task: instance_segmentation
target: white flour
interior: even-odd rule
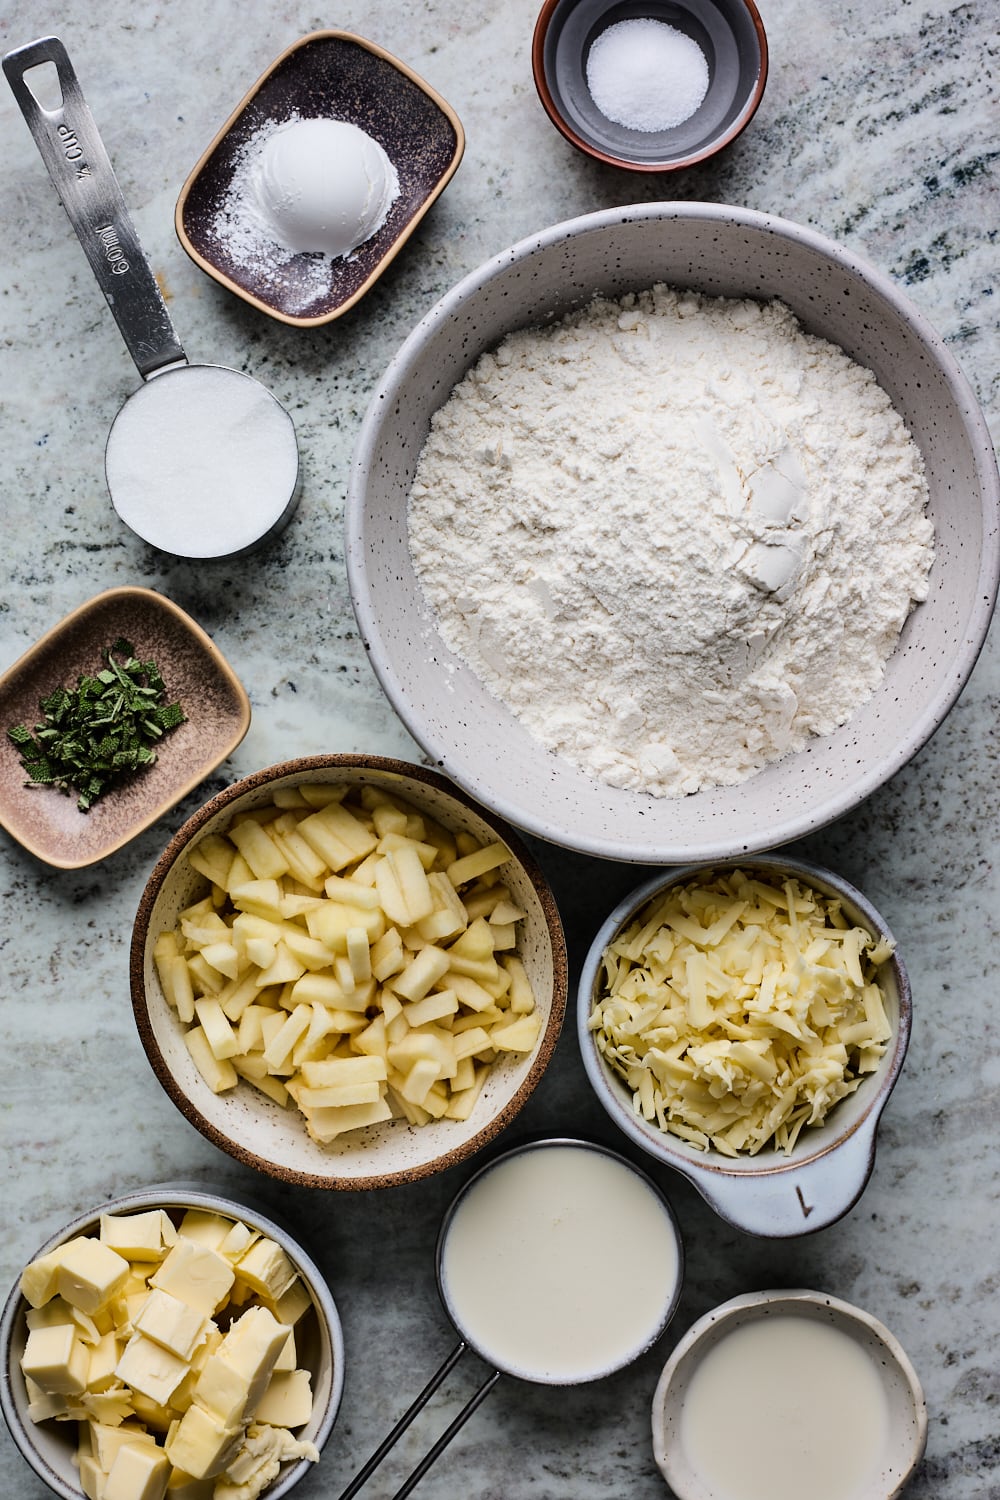
[[[415,570],[447,643],[542,743],[604,782],[663,796],[734,783],[841,724],[875,688],[913,602],[926,597],[933,538],[920,453],[874,377],[824,340],[804,334],[784,304],[708,298],[660,287],[613,302],[600,299],[551,327],[514,334],[476,364],[437,414],[418,465],[409,503],[410,546]]]

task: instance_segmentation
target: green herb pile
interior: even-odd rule
[[[165,703],[166,689],[156,662],[138,660],[132,643],[120,638],[102,652],[105,667],[92,676],[78,676],[76,689],[61,687],[39,702],[44,719],[30,730],[23,724],[8,728],[8,736],[17,748],[30,785],[54,786],[66,795],[76,792],[80,811],[86,812],[114,783],[157,760],[152,746],[167,732],[186,720],[179,703]]]

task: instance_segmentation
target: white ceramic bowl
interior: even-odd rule
[[[77,1235],[97,1235],[102,1213],[142,1213],[161,1208],[179,1214],[191,1207],[237,1219],[277,1242],[292,1261],[312,1300],[312,1307],[296,1327],[296,1350],[299,1363],[312,1372],[313,1410],[309,1423],[294,1435],[322,1449],[336,1420],[344,1385],[344,1343],[337,1307],[322,1274],[304,1248],[283,1227],[247,1203],[186,1183],[169,1183],[141,1189],[113,1198],[77,1216],[25,1259],[25,1264]],[[20,1364],[27,1336],[26,1314],[29,1308],[16,1283],[8,1296],[0,1323],[0,1406],[14,1442],[41,1480],[63,1500],[84,1500],[74,1460],[77,1444],[76,1422],[33,1422],[27,1414],[28,1400]],[[264,1500],[281,1500],[315,1464],[303,1458],[285,1466],[264,1493]]]
[[[131,947],[131,990],[136,1021],[148,1058],[162,1086],[187,1119],[213,1143],[247,1165],[288,1181],[324,1188],[377,1188],[422,1178],[466,1158],[493,1139],[522,1107],[542,1076],[557,1041],[565,1011],[567,980],[565,941],[556,905],[545,877],[521,840],[433,770],[385,758],[354,755],[327,755],[291,760],[255,773],[215,796],[178,831],[154,868],[138,908]],[[311,1140],[298,1110],[281,1108],[246,1084],[221,1094],[213,1093],[194,1066],[176,1016],[164,997],[151,953],[158,934],[175,927],[178,914],[208,889],[208,882],[188,865],[186,852],[199,837],[227,828],[235,813],[271,803],[276,788],[308,781],[376,785],[396,794],[451,829],[468,831],[483,844],[502,839],[515,855],[503,874],[515,902],[526,912],[517,947],[533,987],[544,1028],[531,1054],[506,1054],[494,1066],[468,1122],[441,1120],[417,1127],[398,1120],[345,1133],[326,1146]]]
[[[360,631],[384,690],[420,745],[460,786],[512,822],[558,844],[598,856],[647,863],[686,863],[778,846],[845,814],[891,776],[926,742],[952,706],[974,665],[991,618],[1000,570],[1000,488],[989,434],[972,392],[940,337],[887,277],[817,232],[771,216],[725,205],[676,202],[630,206],[596,213],[548,228],[496,256],[450,291],[412,331],[376,389],[356,446],[347,502],[347,567]],[[433,416],[472,363],[513,329],[544,323],[600,294],[615,296],[660,282],[731,297],[782,298],[808,331],[832,341],[873,372],[908,425],[925,458],[937,544],[929,598],[912,612],[880,687],[847,724],[739,785],[667,800],[607,787],[544,748],[445,645],[417,584],[408,549],[407,504],[411,480]]]
[[[928,1416],[919,1377],[899,1343],[884,1325],[864,1311],[827,1294],[806,1290],[770,1290],[739,1296],[719,1306],[696,1322],[675,1348],[659,1379],[652,1406],[652,1433],[655,1462],[678,1500],[714,1500],[720,1491],[711,1484],[682,1439],[682,1414],[689,1385],[702,1360],[726,1335],[754,1321],[778,1315],[790,1315],[834,1328],[847,1335],[868,1355],[884,1389],[888,1418],[888,1439],[881,1465],[866,1487],[855,1492],[858,1500],[891,1500],[902,1492],[925,1450]],[[720,1441],[724,1433],[724,1418],[720,1416]]]
[[[774,1239],[811,1233],[829,1226],[851,1209],[863,1192],[874,1167],[877,1126],[902,1068],[910,1035],[912,1007],[908,975],[897,951],[877,970],[893,1035],[876,1071],[866,1077],[855,1093],[837,1103],[823,1124],[803,1130],[789,1155],[766,1147],[755,1156],[728,1157],[713,1149],[703,1151],[647,1121],[634,1109],[631,1091],[604,1059],[588,1024],[600,980],[602,956],[607,946],[644,906],[670,886],[734,866],[777,878],[787,875],[838,901],[848,921],[893,942],[890,927],[862,894],[842,878],[816,865],[775,856],[759,856],[747,860],[717,861],[708,866],[681,868],[654,876],[626,897],[611,913],[595,937],[582,967],[577,997],[577,1032],[585,1071],[599,1101],[613,1122],[650,1156],[684,1175],[717,1213],[742,1231]]]

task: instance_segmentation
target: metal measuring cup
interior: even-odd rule
[[[147,543],[181,557],[203,559],[234,556],[252,550],[281,530],[296,509],[299,486],[298,450],[291,417],[257,379],[224,366],[189,363],[176,335],[152,271],[147,262],[108,157],[63,43],[48,35],[4,55],[3,70],[144,384],[122,405],[109,434],[105,456],[106,479],[114,508],[123,521]],[[43,106],[25,75],[44,64],[54,64],[61,94],[58,104]]]
[[[341,1494],[338,1500],[351,1500],[363,1487],[467,1350],[471,1350],[494,1369],[393,1495],[392,1500],[405,1500],[504,1374],[530,1383],[560,1386],[583,1383],[603,1378],[640,1358],[664,1332],[676,1309],[683,1281],[683,1247],[673,1211],[663,1193],[641,1169],[615,1151],[587,1140],[565,1137],[545,1137],[506,1152],[482,1167],[455,1196],[442,1221],[436,1252],[436,1275],[440,1299],[461,1339],[376,1450]],[[591,1152],[622,1167],[634,1175],[653,1196],[662,1211],[672,1245],[672,1263],[663,1267],[663,1296],[656,1315],[630,1347],[605,1360],[598,1360],[577,1376],[530,1373],[513,1359],[498,1359],[496,1349],[487,1347],[481,1334],[460,1311],[449,1288],[446,1268],[450,1237],[459,1211],[488,1174],[529,1153],[554,1148]],[[626,1254],[630,1236],[629,1223],[615,1222],[616,1236]]]

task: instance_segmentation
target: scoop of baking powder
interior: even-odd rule
[[[382,227],[399,192],[398,172],[382,146],[361,128],[348,122],[328,119],[300,119],[287,122],[270,134],[250,172],[250,195],[262,229],[281,247],[294,252],[320,252],[334,258],[348,256]]]

